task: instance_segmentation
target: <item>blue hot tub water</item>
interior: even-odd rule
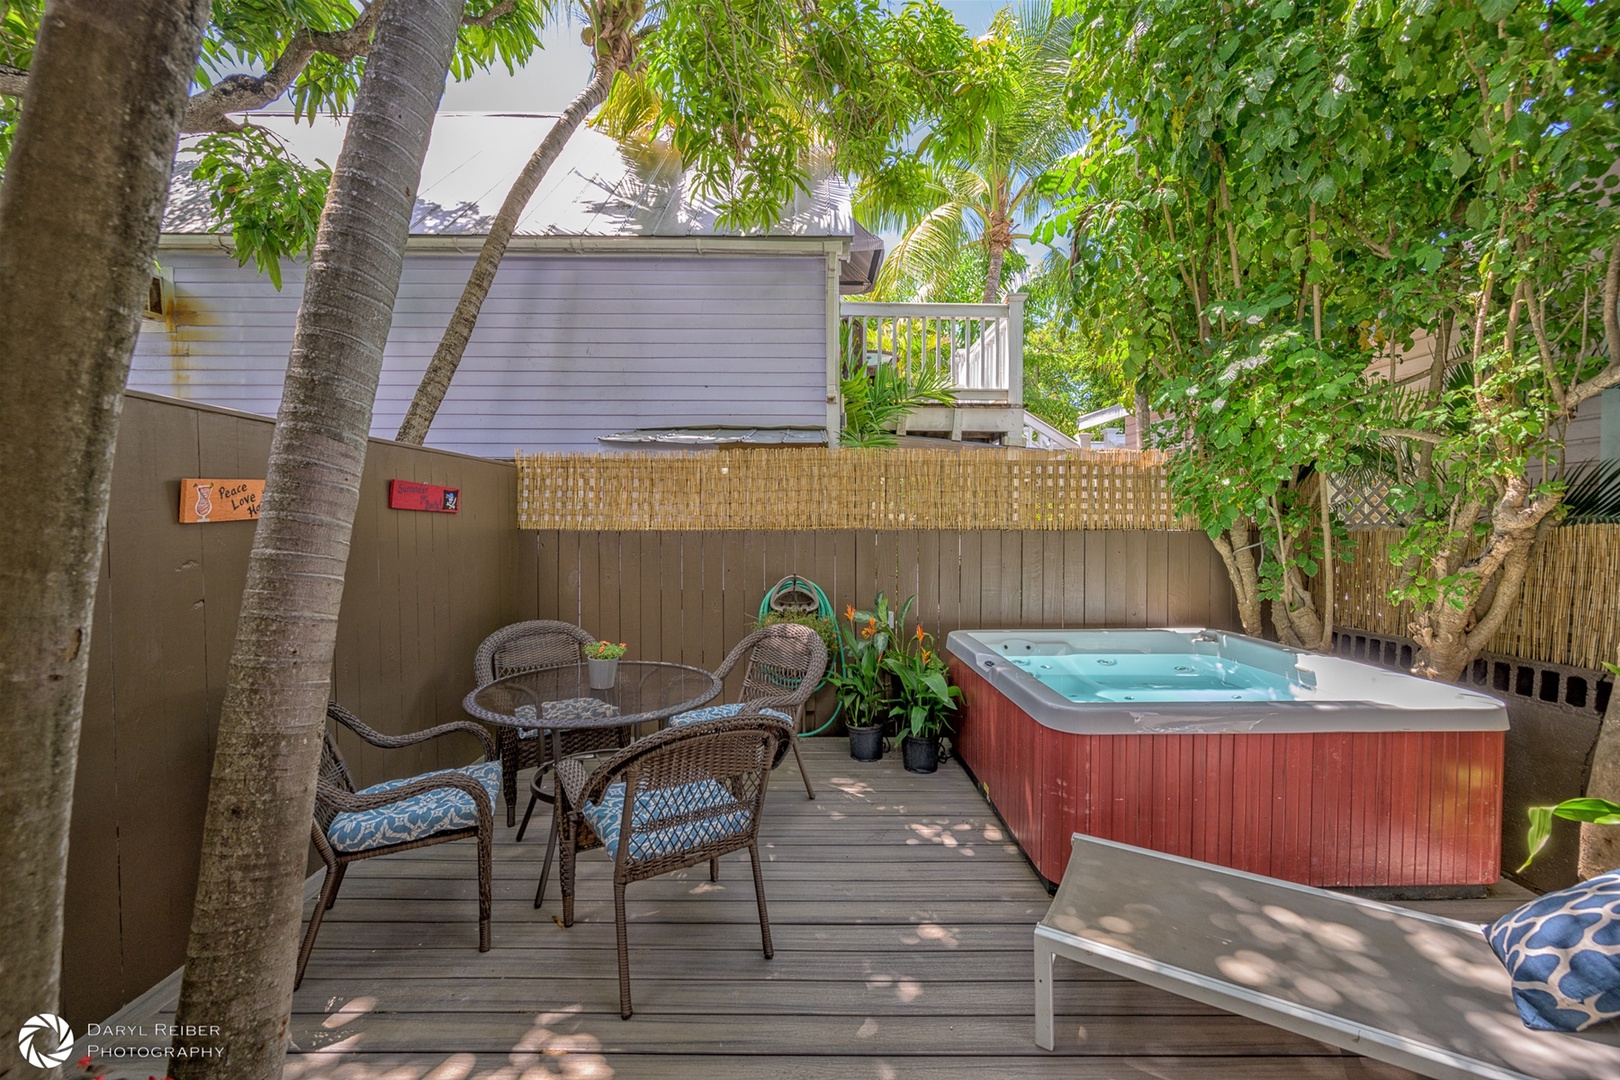
[[[1012,656],[1009,662],[1026,671],[1058,694],[1073,702],[1148,702],[1281,701],[1311,696],[1302,683],[1285,675],[1221,657],[1188,653],[1132,653],[1114,654],[1080,653],[1076,654]]]

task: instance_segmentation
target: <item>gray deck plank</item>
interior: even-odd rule
[[[954,763],[932,776],[907,775],[892,756],[879,763],[852,763],[842,740],[815,739],[803,746],[819,797],[805,800],[790,758],[773,777],[761,839],[776,956],[761,957],[746,857],[728,856],[715,886],[703,867],[632,886],[627,897],[636,1018],[618,1019],[609,865],[599,852],[581,856],[575,927],[562,929],[555,884],[544,910],[534,911],[530,898],[544,848],[544,817],[522,845],[504,827],[496,834],[493,951],[477,953],[472,845],[446,845],[356,864],[322,930],[294,1008],[287,1080],[456,1077],[460,1080],[553,1076],[807,1080],[824,1077],[1035,1080],[1125,1078],[1208,1080],[1407,1080],[1411,1074],[1161,991],[1078,965],[1061,965],[1055,989],[1060,1052],[1034,1047],[1031,933],[1050,900],[979,794]],[[1518,900],[1472,901],[1466,917],[1486,917]]]

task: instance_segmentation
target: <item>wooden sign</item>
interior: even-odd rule
[[[180,481],[179,523],[205,523],[242,520],[256,520],[259,515],[265,481],[261,479],[201,479],[187,478]]]
[[[389,506],[394,509],[448,513],[459,513],[459,489],[404,480],[394,479],[389,481]]]

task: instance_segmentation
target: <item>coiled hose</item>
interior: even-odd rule
[[[795,593],[805,596],[814,602],[817,615],[836,624],[833,608],[825,593],[816,583],[795,575],[788,575],[767,590],[759,606],[758,617],[762,622],[768,614],[803,610],[801,606],[787,604],[785,598]],[[834,724],[841,709],[841,701],[835,700],[835,705],[826,722],[814,730],[799,733],[800,739],[822,734]],[[841,671],[843,664],[843,649],[839,647],[831,650],[828,660],[828,673],[832,671],[835,663]],[[816,690],[826,685],[825,675]]]

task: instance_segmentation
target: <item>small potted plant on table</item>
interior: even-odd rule
[[[603,690],[612,688],[615,682],[617,663],[627,652],[627,644],[600,640],[584,647],[588,670],[588,681],[591,689]]]
[[[948,682],[946,666],[934,647],[934,638],[919,625],[904,645],[890,650],[882,662],[894,677],[896,694],[889,713],[899,720],[903,733],[902,747],[906,771],[932,774],[938,767],[941,735],[948,730],[961,690]]]

